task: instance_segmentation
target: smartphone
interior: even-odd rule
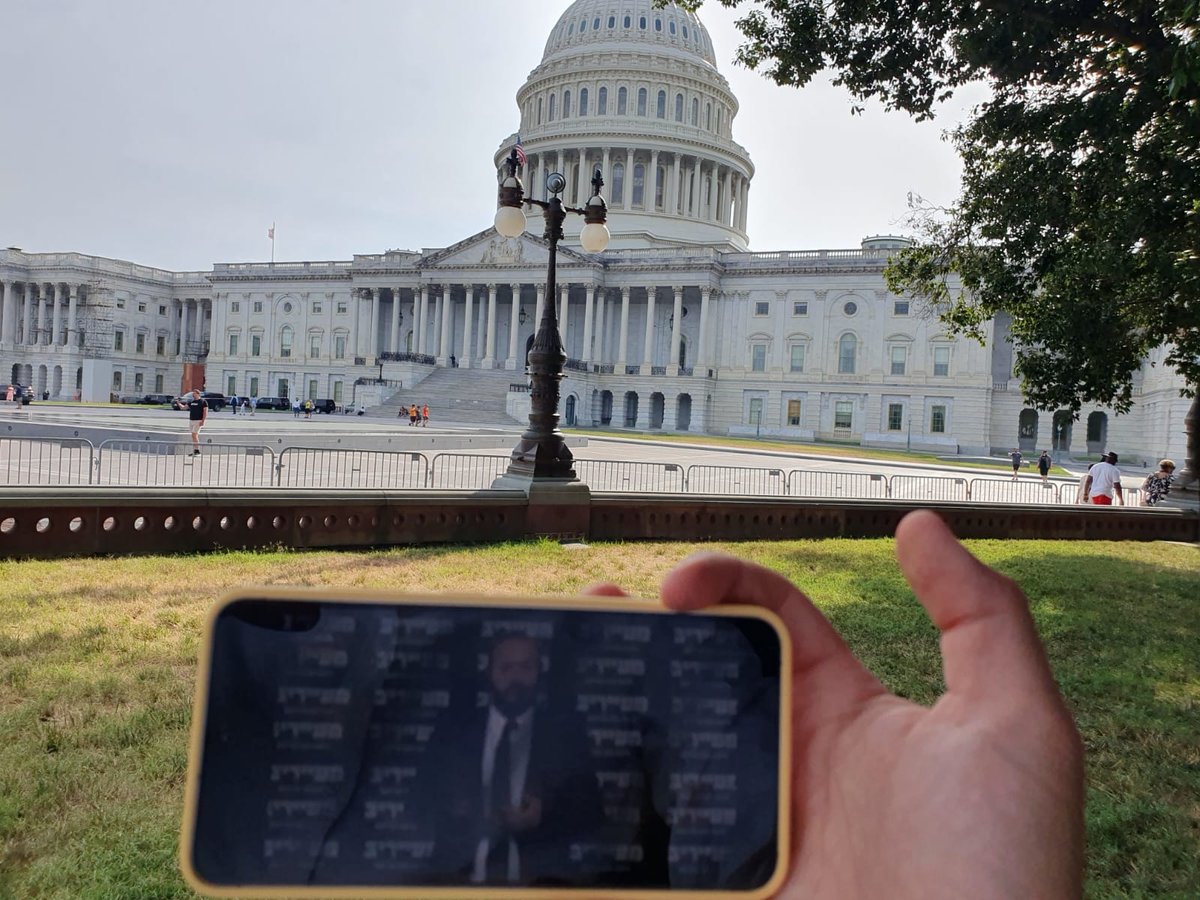
[[[181,849],[181,866],[190,885],[202,894],[221,897],[528,898],[759,898],[774,895],[787,872],[790,757],[790,644],[779,619],[759,608],[723,607],[699,614],[674,614],[651,602],[619,598],[507,599],[262,589],[226,596],[208,619],[197,684]]]

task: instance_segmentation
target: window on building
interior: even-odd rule
[[[790,371],[794,373],[803,372],[805,364],[806,348],[804,344],[792,344],[790,348]]]
[[[140,393],[144,391],[144,375],[141,373],[135,373],[134,380],[134,393]]]
[[[902,346],[893,346],[890,351],[890,375],[901,376],[906,373],[907,348]]]
[[[655,18],[655,32],[662,32],[662,20],[659,18]]]
[[[894,315],[899,317],[904,316],[908,316],[910,311],[910,301],[906,300],[898,300],[894,302]]]
[[[227,379],[226,392],[227,396],[235,396],[237,392],[236,389],[236,376],[230,375]]]
[[[124,345],[124,333],[118,330],[114,332],[114,340],[113,349],[116,351],[123,351]]]
[[[768,316],[770,312],[770,305],[769,301],[755,301],[754,315],[759,317]]]
[[[647,101],[648,93],[645,88],[638,89],[637,106],[637,116],[647,116]]]
[[[764,404],[762,398],[751,398],[749,403],[748,412],[748,424],[755,425],[760,425],[762,421],[763,409]]]
[[[333,395],[332,399],[337,403],[342,403],[343,399],[343,392],[344,390],[342,381],[335,381],[333,384]]]
[[[597,97],[597,104],[596,115],[603,116],[607,115],[607,106],[608,92],[606,87],[602,87],[598,90]]]
[[[311,308],[313,314],[321,314],[323,310],[322,302],[318,301],[313,301]]]
[[[335,336],[335,346],[334,359],[346,359],[346,337],[341,335]]]
[[[290,396],[290,383],[288,379],[284,378],[279,378],[277,381],[277,396],[286,398]]]
[[[137,307],[137,311],[140,313],[145,313],[147,310],[147,303],[143,301],[142,302],[138,302]]]
[[[571,117],[572,105],[572,94],[570,90],[565,90],[563,96],[563,119]]]
[[[537,100],[537,124],[542,124],[543,120],[543,98],[539,97]]]
[[[667,96],[665,90],[660,90],[657,95],[656,110],[656,117],[663,120],[666,116],[666,108]]]
[[[123,376],[121,371],[114,371],[112,378],[112,389],[115,393],[121,391],[123,382]]]
[[[616,19],[615,15],[610,15],[608,19],[607,27],[610,29],[614,29],[615,27]]]
[[[615,204],[623,205],[625,166],[621,163],[616,163],[613,167],[613,185],[610,200]]]
[[[802,402],[797,399],[789,399],[787,402],[787,425],[797,428],[801,423]]]
[[[692,102],[691,119],[691,126],[698,126],[699,120],[699,102],[698,98],[694,98]]]
[[[581,117],[585,117],[589,115],[589,90],[586,88],[581,88],[579,94],[579,114]]]
[[[249,379],[249,392],[251,397],[259,397],[259,378],[255,376]]]
[[[857,338],[851,334],[845,334],[839,341],[838,374],[854,374],[856,370]]]
[[[167,308],[165,305],[159,305],[158,310],[158,314],[165,317]]]
[[[940,377],[945,377],[949,375],[950,361],[950,347],[935,347],[934,352],[934,375]]]
[[[793,301],[793,316],[807,316],[808,312],[808,305],[807,301]]]
[[[656,171],[655,198],[655,208],[665,208],[666,171],[665,167],[659,166]]]
[[[348,303],[345,301],[338,301],[336,304],[336,313],[340,315],[342,314],[346,314],[348,310]]]
[[[118,297],[115,302],[116,308],[122,310],[126,308],[126,302],[125,298]]]
[[[942,405],[934,405],[931,409],[931,413],[930,432],[936,434],[944,434],[946,431],[946,406]]]
[[[639,18],[639,28],[644,31],[647,27],[647,19],[644,15]]]
[[[135,352],[138,354],[145,354],[145,335],[139,332],[135,337]]]
[[[672,19],[669,24],[670,34],[674,35],[677,33],[677,29],[676,22]]]
[[[259,357],[261,354],[261,335],[256,334],[251,336],[251,357]]]
[[[677,94],[675,101],[675,121],[682,123],[684,119],[684,98],[682,94]]]
[[[834,428],[840,430],[851,430],[853,426],[853,403],[849,401],[839,401],[835,403]]]
[[[890,431],[899,431],[903,430],[904,413],[904,408],[903,404],[897,403],[892,403],[888,405],[887,414],[887,429]]]
[[[164,376],[161,374],[156,374],[154,381],[154,391],[157,393],[162,393],[164,388]]]
[[[236,301],[232,301],[230,305],[231,311],[233,313],[240,313],[240,302]]]
[[[632,19],[630,15],[625,15],[623,22],[623,27],[627,29],[631,27],[632,23]]]
[[[634,172],[631,203],[632,207],[644,207],[645,167],[640,164],[634,166]]]
[[[315,400],[317,399],[318,385],[318,379],[310,379],[308,382],[308,399]]]
[[[286,325],[281,329],[280,336],[280,356],[286,358],[290,357],[292,352],[293,332],[291,327]]]
[[[309,357],[318,358],[321,354],[321,339],[320,335],[310,335]]]
[[[165,356],[166,344],[166,337],[161,335],[156,337],[156,356]]]
[[[706,103],[706,129],[711,131],[712,127],[712,107],[711,103]]]
[[[236,356],[238,352],[238,343],[239,335],[235,333],[229,335],[229,343],[228,356]]]
[[[552,122],[556,119],[557,105],[557,95],[552,93],[549,99],[548,118],[548,122]]]
[[[751,346],[752,354],[752,365],[751,367],[753,372],[765,372],[766,367],[767,349],[767,344],[763,343],[756,343]]]
[[[622,116],[627,115],[627,105],[628,91],[624,86],[618,89],[617,110],[617,115]]]
[[[263,305],[262,301],[254,301],[252,307],[253,313],[259,314],[263,312]]]

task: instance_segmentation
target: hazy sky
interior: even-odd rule
[[[514,95],[541,58],[546,38],[567,4],[564,0],[433,0],[211,0],[183,4],[158,0],[4,0],[5,81],[0,84],[0,244],[32,251],[78,251],[174,269],[208,269],[213,263],[269,259],[268,225],[277,222],[276,259],[348,259],[352,254],[448,246],[490,225],[495,209],[494,151],[520,124]],[[748,149],[757,168],[750,197],[749,231],[752,250],[855,247],[863,236],[899,230],[910,190],[945,204],[958,193],[959,163],[942,134],[967,107],[967,99],[948,105],[938,122],[920,124],[870,105],[863,116],[851,116],[849,96],[825,82],[800,90],[780,88],[732,62],[739,39],[732,14],[711,0],[700,11],[740,106],[733,137]]]

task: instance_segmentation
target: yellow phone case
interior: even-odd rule
[[[791,832],[791,771],[792,647],[785,625],[773,612],[754,606],[720,606],[682,615],[754,618],[769,624],[778,635],[781,655],[779,753],[776,866],[771,879],[760,888],[743,891],[700,891],[676,889],[576,888],[539,888],[484,886],[444,887],[216,886],[198,876],[192,861],[200,777],[199,766],[206,724],[215,626],[221,611],[236,601],[253,600],[491,608],[510,610],[578,610],[643,614],[669,612],[657,602],[624,597],[494,596],[451,594],[417,595],[360,590],[326,590],[277,588],[242,589],[219,598],[207,617],[198,670],[191,731],[180,852],[180,867],[188,885],[203,895],[222,898],[278,900],[328,898],[332,900],[497,900],[715,900],[764,900],[778,892],[788,873]]]

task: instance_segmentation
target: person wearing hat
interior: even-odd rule
[[[1085,480],[1085,494],[1090,504],[1099,505],[1113,505],[1114,492],[1120,505],[1124,505],[1123,490],[1120,481],[1120,472],[1117,467],[1118,453],[1108,452],[1102,461],[1091,468]]]
[[[1142,486],[1146,506],[1154,506],[1169,494],[1170,487],[1174,479],[1175,463],[1169,459],[1164,459],[1159,462],[1157,471],[1147,476]]]

